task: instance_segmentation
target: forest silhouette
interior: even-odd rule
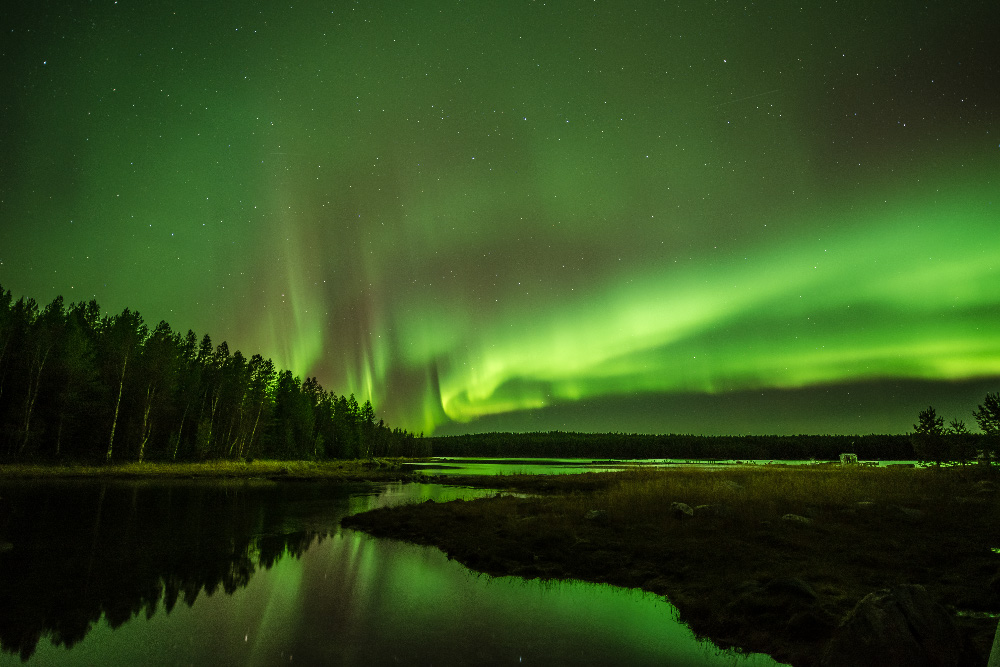
[[[359,405],[354,395],[338,395],[323,388],[314,376],[303,380],[256,353],[248,359],[239,351],[231,352],[226,341],[215,345],[207,333],[199,340],[194,332],[177,333],[162,319],[151,331],[139,313],[128,309],[114,316],[103,315],[96,300],[65,305],[61,295],[42,309],[30,297],[16,299],[0,285],[0,458],[10,461],[53,460],[122,462],[151,460],[182,461],[217,459],[318,459],[424,455],[426,446],[404,429],[390,428],[377,418],[370,400]]]

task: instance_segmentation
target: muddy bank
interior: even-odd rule
[[[667,596],[694,630],[721,645],[763,652],[794,665],[815,665],[838,625],[863,597],[878,589],[901,584],[921,584],[951,615],[964,642],[960,664],[985,665],[998,621],[992,615],[1000,610],[1000,537],[997,484],[964,474],[927,471],[861,473],[838,477],[838,470],[818,474],[789,470],[752,473],[684,473],[648,473],[503,480],[505,485],[549,495],[527,499],[505,495],[467,502],[431,503],[378,510],[346,518],[343,525],[377,534],[436,546],[472,569],[493,575],[578,579],[639,588]]]

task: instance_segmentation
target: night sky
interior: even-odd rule
[[[387,424],[429,434],[492,430],[581,430],[718,434],[906,432],[927,404],[974,427],[971,411],[1000,384],[1000,71],[995,51],[1000,10],[994,2],[621,2],[608,0],[468,2],[99,2],[23,2],[0,18],[0,286],[45,304],[60,293],[68,302],[95,299],[111,314],[132,307],[152,326],[161,319],[249,354],[258,352],[336,392],[370,399]]]

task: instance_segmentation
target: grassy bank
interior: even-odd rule
[[[285,479],[289,480],[376,481],[410,480],[411,474],[402,470],[401,464],[405,459],[384,458],[380,459],[326,461],[322,462],[261,460],[249,462],[223,460],[192,463],[151,462],[104,465],[55,465],[21,464],[0,465],[0,479],[112,478],[121,479],[137,479],[220,478],[227,479],[250,478]]]
[[[969,643],[971,660],[984,664],[997,622],[985,614],[1000,612],[1000,556],[992,550],[1000,545],[1000,502],[995,481],[975,469],[745,468],[712,471],[684,469],[650,470],[540,478],[515,476],[492,480],[493,485],[546,494],[533,498],[497,497],[468,502],[430,503],[370,512],[345,519],[344,525],[439,547],[468,566],[488,574],[581,579],[644,589],[668,596],[695,631],[723,644],[764,652],[796,665],[813,664],[841,618],[868,592],[897,583],[923,584],[935,599],[956,613],[956,620]],[[680,501],[693,509],[693,515],[671,506]]]

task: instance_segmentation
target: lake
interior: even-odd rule
[[[603,472],[644,467],[696,467],[700,469],[717,469],[740,465],[764,466],[769,465],[815,465],[816,461],[804,460],[706,460],[682,459],[645,459],[601,460],[589,458],[515,459],[464,457],[435,457],[427,462],[404,463],[404,469],[423,472],[428,475],[497,475],[530,474],[534,475],[573,474],[588,472]],[[887,461],[865,461],[860,464],[869,466],[916,465],[915,461]]]
[[[767,655],[741,656],[695,638],[665,599],[643,592],[581,582],[547,582],[481,576],[446,558],[441,551],[339,528],[339,520],[347,514],[402,503],[471,498],[496,492],[429,484],[351,484],[244,481],[113,481],[4,481],[0,491],[0,663],[43,665],[193,665],[545,664],[778,665]]]

